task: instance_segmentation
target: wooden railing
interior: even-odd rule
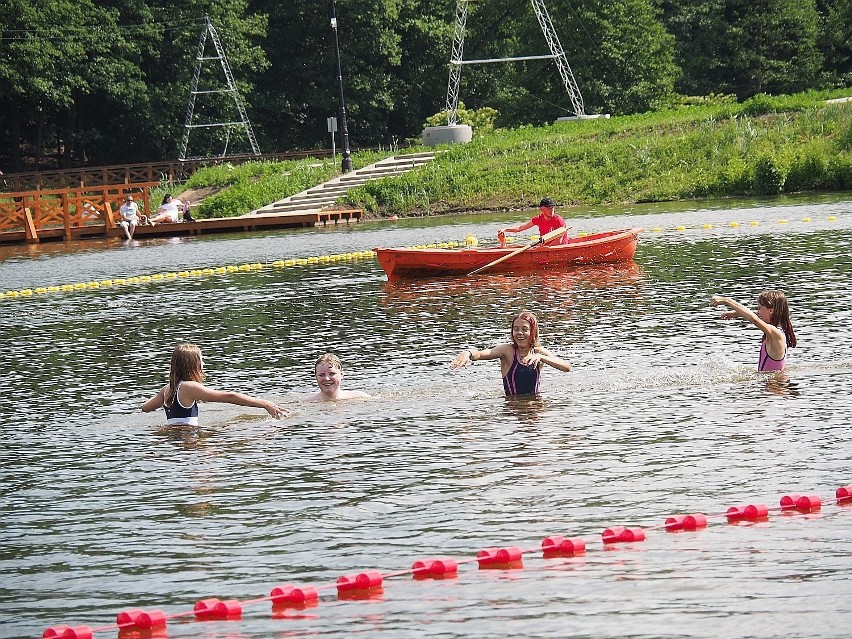
[[[108,229],[115,228],[119,209],[126,195],[131,193],[138,202],[141,214],[150,211],[150,189],[159,185],[159,181],[141,181],[130,184],[119,184],[70,189],[71,188],[30,191],[22,191],[0,194],[0,241],[5,236],[25,235],[26,242],[39,242],[39,236],[47,232],[53,236],[59,236],[67,240],[84,235],[86,230],[105,234]]]
[[[251,161],[299,159],[310,157],[324,158],[332,156],[331,150],[316,150],[266,154],[258,156],[250,155],[231,156],[220,158],[139,164],[128,164],[47,171],[23,172],[0,175],[0,192],[29,191],[44,189],[86,188],[92,186],[167,182],[171,184],[183,182],[201,167],[225,163],[238,164]]]

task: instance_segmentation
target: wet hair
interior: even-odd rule
[[[171,407],[177,392],[178,384],[183,381],[191,381],[202,382],[205,377],[202,364],[201,352],[198,346],[188,343],[178,343],[173,351],[171,360],[168,391],[164,401],[165,405]]]
[[[335,355],[331,353],[325,353],[318,358],[315,363],[314,369],[315,373],[317,368],[320,364],[326,364],[330,366],[339,369],[342,373],[343,369],[341,360]]]
[[[538,326],[538,322],[536,316],[531,312],[527,310],[522,310],[521,312],[514,316],[510,325],[510,339],[515,346],[516,346],[512,332],[515,321],[519,320],[523,320],[529,323],[531,331],[530,332],[532,348],[538,347],[540,346]]]
[[[758,298],[758,303],[762,306],[771,310],[770,319],[771,324],[781,329],[785,333],[787,347],[796,347],[797,341],[791,322],[789,307],[785,294],[780,291],[763,291]]]

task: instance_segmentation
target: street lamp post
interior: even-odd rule
[[[336,14],[335,1],[331,0],[331,26],[334,36],[334,40],[337,58],[337,75],[339,94],[339,111],[342,161],[341,168],[344,173],[351,171],[353,167],[349,145],[349,140],[344,98],[341,58],[339,45]]]

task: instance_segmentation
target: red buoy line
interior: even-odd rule
[[[198,601],[192,610],[169,614],[159,610],[130,609],[119,612],[115,624],[99,627],[58,625],[47,628],[42,635],[43,639],[92,639],[94,633],[110,630],[142,630],[148,635],[165,636],[165,627],[169,620],[192,616],[195,620],[237,620],[241,618],[244,606],[271,601],[274,616],[289,608],[302,609],[319,605],[319,592],[336,588],[339,599],[367,600],[382,594],[384,579],[410,575],[415,579],[443,579],[456,577],[460,565],[477,562],[480,569],[522,569],[524,554],[541,551],[544,559],[576,556],[586,553],[587,539],[554,535],[543,539],[540,546],[525,549],[515,546],[484,548],[473,557],[456,559],[447,557],[416,560],[410,569],[384,573],[375,569],[339,577],[335,583],[316,586],[297,586],[289,584],[274,587],[268,596],[243,601],[206,598]],[[664,523],[645,526],[612,526],[603,530],[600,537],[603,545],[645,541],[645,530],[690,531],[706,528],[710,519],[725,518],[730,523],[766,521],[770,512],[809,513],[821,510],[823,500],[817,495],[788,494],[781,497],[778,507],[770,507],[763,503],[742,504],[729,507],[725,512],[712,514],[693,513],[673,515],[665,519]],[[852,504],[852,484],[836,488],[835,497],[837,505]]]

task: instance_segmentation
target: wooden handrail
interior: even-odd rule
[[[103,225],[107,228],[114,228],[117,213],[126,195],[133,195],[140,200],[140,213],[151,211],[150,190],[159,185],[159,181],[148,181],[129,184],[116,184],[72,189],[68,188],[13,192],[0,194],[0,233],[27,231],[27,241],[38,242],[38,233],[45,229],[62,228],[64,239],[72,239],[73,229],[91,225]]]
[[[208,159],[134,164],[127,164],[44,171],[35,171],[0,174],[0,192],[24,191],[45,189],[80,188],[121,184],[128,185],[147,182],[166,182],[170,185],[184,181],[200,168],[224,163],[239,164],[251,161],[275,161],[313,157],[331,157],[331,150],[317,150],[280,153],[262,154],[261,156],[245,155]]]

